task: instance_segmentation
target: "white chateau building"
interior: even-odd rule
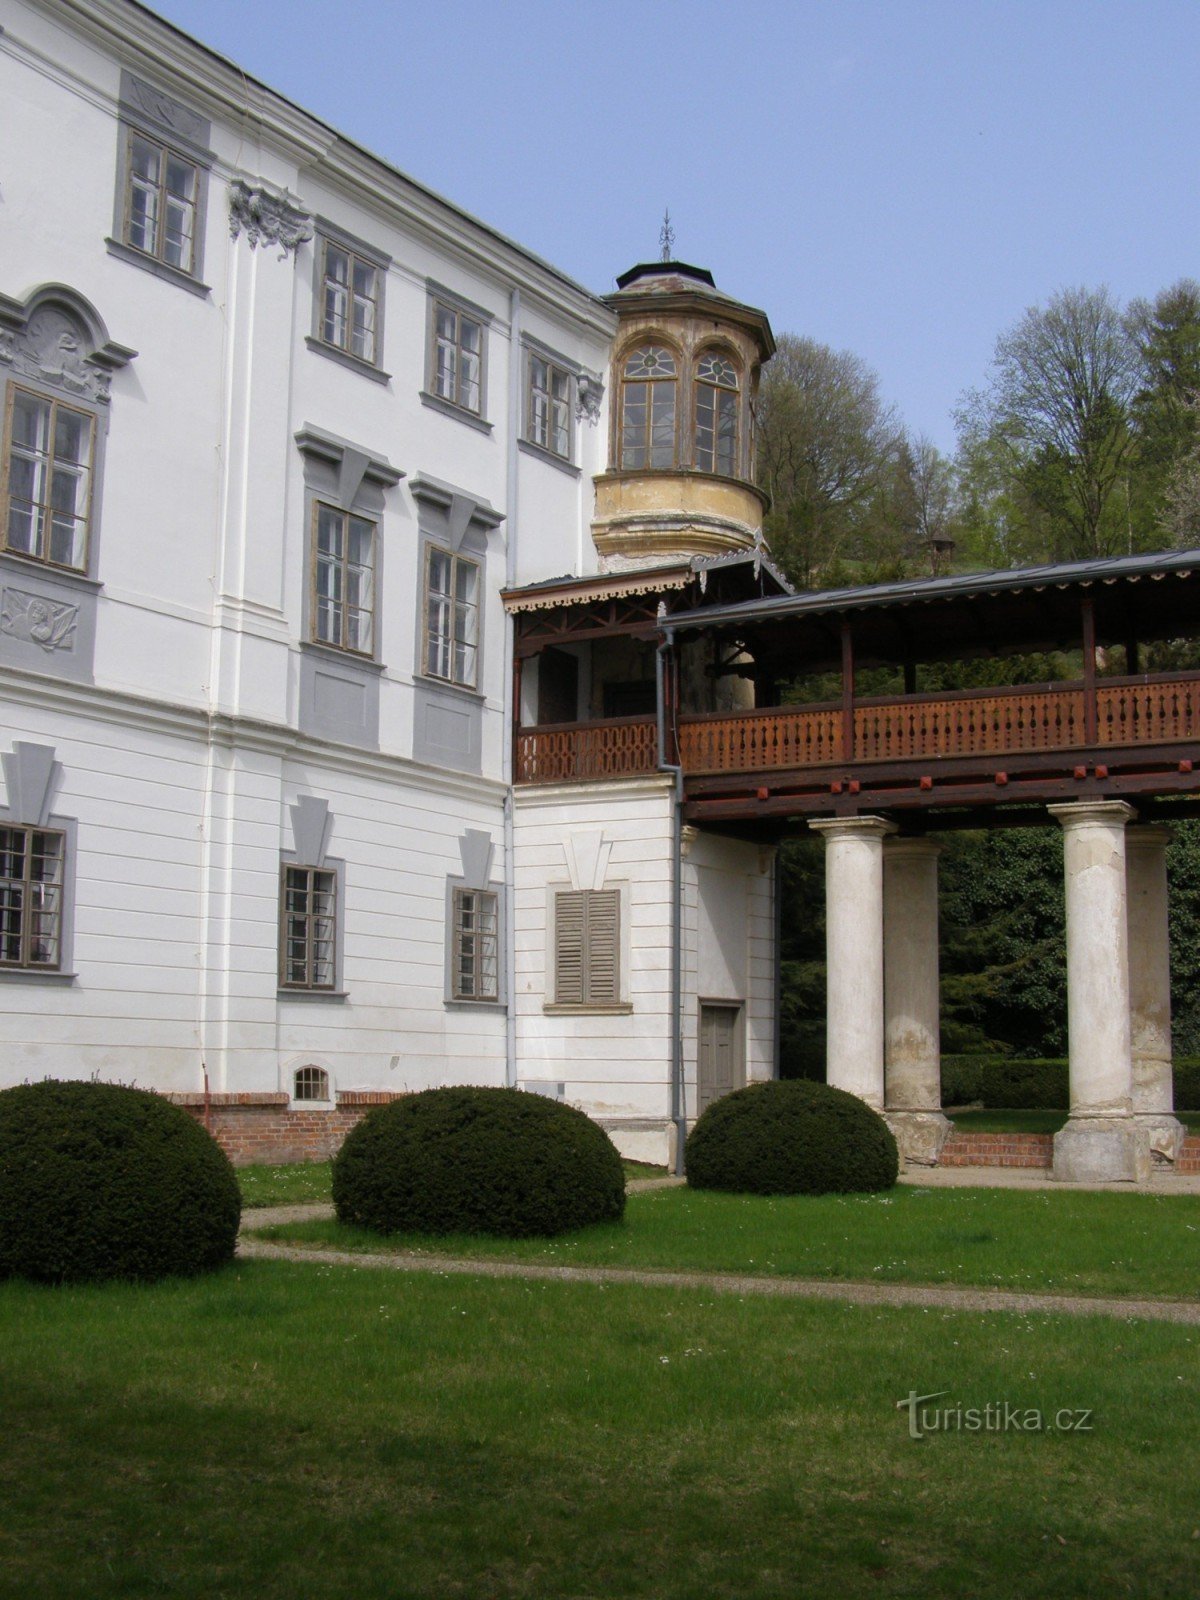
[[[666,1161],[678,1131],[716,1091],[775,1071],[775,960],[772,849],[680,825],[675,772],[659,768],[654,732],[664,658],[654,645],[660,607],[781,592],[761,547],[761,498],[752,486],[750,402],[772,339],[765,317],[717,293],[706,274],[668,263],[636,269],[600,299],[129,0],[0,0],[0,147],[10,152],[0,187],[0,756],[0,1086],[48,1076],[128,1081],[182,1097],[240,1157],[324,1153],[372,1100],[444,1083],[512,1084],[564,1097],[603,1122],[626,1153]],[[698,670],[681,691],[696,712],[737,704],[738,680]],[[554,725],[592,723],[598,737],[554,742]]]

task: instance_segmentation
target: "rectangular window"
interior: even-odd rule
[[[557,1004],[614,1005],[620,1002],[620,891],[616,890],[560,891],[555,897],[555,948],[554,997]]]
[[[313,638],[318,642],[368,657],[374,652],[375,579],[375,524],[370,520],[317,501],[314,509],[315,525],[313,544]]]
[[[283,865],[281,886],[280,981],[282,987],[311,990],[334,989],[336,981],[336,923],[337,875],[335,870]]]
[[[130,129],[127,134],[126,187],[124,219],[124,240],[129,246],[186,274],[194,274],[196,224],[200,177],[200,167],[164,145]]]
[[[533,352],[528,355],[527,434],[529,441],[566,460],[570,455],[570,416],[571,376],[567,371]]]
[[[0,969],[58,970],[61,966],[65,851],[65,836],[60,832],[22,827],[0,826]]]
[[[325,239],[322,243],[323,251],[322,298],[320,337],[325,344],[372,364],[377,361],[377,341],[379,282],[377,267],[343,246]]]
[[[4,512],[4,543],[7,550],[53,565],[80,571],[86,569],[94,451],[94,418],[89,414],[13,385],[10,389],[5,445]]]
[[[437,301],[434,307],[433,387],[437,396],[476,415],[482,415],[482,374],[484,329],[482,323],[456,308]]]
[[[426,585],[426,637],[425,670],[428,675],[468,687],[474,687],[477,680],[479,567],[477,563],[432,546],[428,548]]]
[[[499,998],[498,979],[498,896],[495,892],[455,889],[453,897],[453,950],[452,995],[454,999],[495,1001]]]

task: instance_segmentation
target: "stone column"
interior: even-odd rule
[[[1125,826],[1136,813],[1121,801],[1086,801],[1052,805],[1048,808],[1064,829],[1070,1097],[1070,1117],[1054,1140],[1054,1176],[1063,1181],[1136,1181],[1149,1176],[1149,1139],[1144,1129],[1137,1128],[1132,1117],[1132,1073],[1125,851]]]
[[[937,862],[941,847],[926,838],[889,839],[884,846],[884,881],[885,1108],[887,1120],[906,1159],[921,1164],[935,1164],[951,1126],[941,1109],[940,1062],[940,1018]]]
[[[809,825],[826,838],[827,997],[827,1082],[856,1095],[877,1111],[884,1109],[883,884],[883,839],[895,830],[895,824],[879,816],[817,820]]]
[[[1129,827],[1126,832],[1127,907],[1132,1055],[1132,1106],[1135,1122],[1149,1132],[1151,1150],[1174,1162],[1186,1130],[1173,1114],[1173,1091],[1166,851],[1172,832],[1162,825]]]

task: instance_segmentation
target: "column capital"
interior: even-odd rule
[[[1049,804],[1046,809],[1066,830],[1089,825],[1114,826],[1124,826],[1137,817],[1136,809],[1126,802],[1118,800],[1086,800]]]
[[[1147,852],[1157,850],[1164,851],[1172,843],[1175,836],[1174,831],[1167,823],[1139,823],[1126,828],[1127,849],[1140,849]]]
[[[868,815],[845,818],[840,817],[809,820],[808,827],[826,836],[827,840],[836,840],[862,838],[871,839],[877,838],[881,840],[898,831],[897,824],[882,816]]]
[[[902,836],[886,839],[884,847],[885,860],[889,862],[909,859],[935,861],[943,852],[943,846],[937,841],[921,836]]]

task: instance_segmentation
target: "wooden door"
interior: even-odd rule
[[[702,1111],[713,1101],[744,1085],[744,1070],[741,1043],[741,1007],[736,1005],[702,1003],[700,1007],[699,1042],[698,1113]]]

